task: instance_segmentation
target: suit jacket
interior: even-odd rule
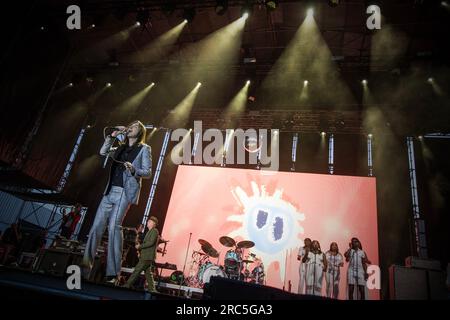
[[[155,228],[153,228],[147,232],[144,238],[144,240],[140,248],[141,252],[140,257],[140,259],[147,261],[149,260],[154,261],[155,261],[159,236],[159,231]]]
[[[136,171],[132,175],[129,170],[124,170],[123,175],[123,183],[124,191],[128,201],[133,204],[138,204],[141,187],[141,179],[150,178],[152,165],[151,147],[146,144],[141,144],[142,148],[132,163],[132,164]],[[100,155],[105,156],[109,155],[110,153],[114,153],[114,158],[117,158],[120,147],[111,149],[114,140],[111,136],[107,136],[100,150]],[[108,182],[104,192],[105,196],[109,191],[111,180],[112,168],[110,168],[110,172]]]

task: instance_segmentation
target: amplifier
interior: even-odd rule
[[[433,300],[440,299],[446,299],[447,291],[445,284],[445,274],[441,271],[428,270],[422,269],[405,267],[394,265],[389,268],[389,277],[390,299],[397,300],[424,300],[429,299]]]
[[[71,253],[65,250],[60,250],[48,249],[46,250],[42,250],[38,259],[37,263],[35,267],[35,271],[39,273],[49,274],[57,276],[64,276],[66,272],[67,267],[71,264],[72,257]]]
[[[427,275],[426,270],[409,268],[401,266],[396,265],[392,265],[389,269],[389,278],[390,300],[425,300],[428,298],[427,287]]]
[[[405,265],[406,267],[423,269],[441,271],[441,266],[440,261],[428,259],[425,259],[414,256],[410,256],[405,259]]]

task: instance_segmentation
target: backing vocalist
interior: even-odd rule
[[[151,147],[145,143],[146,133],[146,127],[139,121],[134,121],[127,127],[116,127],[112,134],[107,136],[100,150],[100,155],[109,157],[113,160],[110,171],[109,178],[103,197],[97,210],[94,222],[89,233],[83,260],[83,265],[92,268],[92,264],[95,257],[97,248],[108,222],[108,237],[106,279],[111,283],[116,283],[117,278],[120,273],[121,265],[123,241],[122,222],[131,205],[138,203],[141,186],[141,179],[150,178],[152,164]],[[120,133],[125,134],[125,139],[114,149],[113,145]]]

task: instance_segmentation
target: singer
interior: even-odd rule
[[[322,289],[323,275],[327,269],[327,262],[325,254],[321,250],[320,244],[317,240],[311,241],[311,246],[310,250],[305,250],[305,255],[302,260],[303,263],[308,263],[306,278],[306,294],[320,296],[322,295]]]
[[[108,222],[108,240],[107,255],[106,280],[112,284],[117,284],[117,278],[120,273],[121,265],[123,241],[122,224],[124,218],[131,205],[138,204],[142,178],[150,178],[152,164],[151,147],[145,143],[146,133],[146,127],[139,121],[134,121],[126,127],[117,127],[113,133],[105,137],[105,141],[100,150],[100,155],[109,157],[113,160],[110,170],[109,179],[102,199],[97,210],[94,222],[89,233],[82,264],[90,270],[95,257],[97,248]],[[125,134],[125,139],[114,149],[113,145],[120,133]]]
[[[353,300],[356,298],[361,300],[365,300],[367,296],[366,289],[367,289],[366,282],[368,277],[367,270],[367,265],[371,263],[368,258],[366,253],[362,250],[362,245],[358,238],[352,238],[349,244],[349,248],[344,254],[346,260],[349,264],[347,272],[348,292],[348,296],[349,300]],[[358,291],[359,295],[355,293],[355,285]]]

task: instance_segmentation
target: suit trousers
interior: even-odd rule
[[[90,265],[93,263],[99,243],[100,243],[107,224],[108,224],[108,235],[107,258],[106,276],[116,276],[120,274],[122,259],[123,241],[122,222],[130,206],[129,202],[122,187],[112,186],[109,193],[103,197],[97,210],[94,222],[89,233],[83,260]]]
[[[150,260],[144,260],[140,259],[138,263],[135,267],[133,272],[127,282],[125,286],[125,287],[130,288],[135,282],[141,273],[143,271],[144,271],[148,286],[148,291],[153,292],[155,292],[155,286],[153,276],[153,270],[154,262]]]

